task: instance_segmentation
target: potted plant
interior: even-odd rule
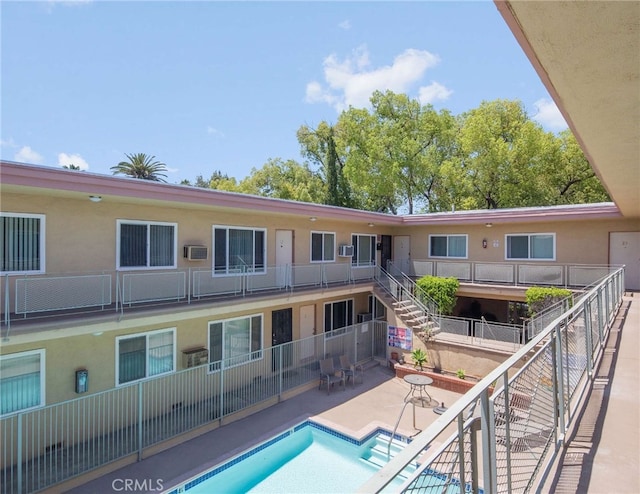
[[[423,371],[423,366],[427,363],[428,357],[425,351],[421,348],[417,348],[411,352],[411,357],[413,361],[415,367]]]

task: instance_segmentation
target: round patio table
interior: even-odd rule
[[[408,374],[404,377],[404,381],[410,384],[410,389],[405,399],[405,402],[413,398],[419,399],[416,401],[424,402],[425,398],[428,404],[431,400],[431,395],[426,391],[426,387],[433,383],[433,379],[427,376],[416,374]]]

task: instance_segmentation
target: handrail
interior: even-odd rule
[[[474,468],[483,470],[484,492],[497,492],[508,487],[502,482],[512,483],[510,471],[519,443],[515,433],[519,424],[512,425],[509,414],[515,400],[529,401],[529,407],[535,407],[536,419],[553,425],[547,437],[555,441],[555,447],[542,449],[535,461],[526,462],[526,476],[522,464],[518,464],[519,477],[528,483],[524,491],[530,490],[542,464],[548,463],[548,453],[555,457],[568,429],[579,416],[573,409],[595,377],[590,370],[604,352],[604,342],[622,302],[624,274],[622,270],[617,270],[591,290],[589,297],[584,297],[571,308],[552,321],[543,331],[486,376],[461,398],[454,403],[429,427],[420,433],[399,453],[357,491],[364,493],[382,492],[422,451],[439,438],[450,424],[461,421],[465,410],[473,401],[480,400],[481,427],[479,445],[470,445],[467,453],[479,463]],[[541,375],[545,380],[545,401],[536,402],[539,393],[529,393],[528,387],[537,389],[544,383],[535,377]],[[572,339],[583,321],[586,339]],[[592,333],[597,338],[595,342],[590,341]],[[459,478],[462,488],[465,478]],[[402,492],[413,492],[408,487]],[[498,434],[503,428],[506,435]],[[604,316],[594,318],[594,313]],[[428,460],[430,465],[438,460]],[[504,415],[498,415],[504,407]]]

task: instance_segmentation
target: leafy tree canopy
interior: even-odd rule
[[[128,161],[121,162],[111,168],[114,174],[123,174],[135,178],[161,182],[165,182],[167,168],[165,164],[156,160],[155,156],[147,155],[143,153],[126,154]]]

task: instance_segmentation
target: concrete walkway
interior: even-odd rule
[[[610,334],[603,357],[596,371],[594,385],[580,414],[580,419],[569,435],[566,446],[559,456],[540,492],[609,494],[640,493],[640,384],[638,380],[640,369],[640,293],[629,293],[624,298],[623,304]]]

